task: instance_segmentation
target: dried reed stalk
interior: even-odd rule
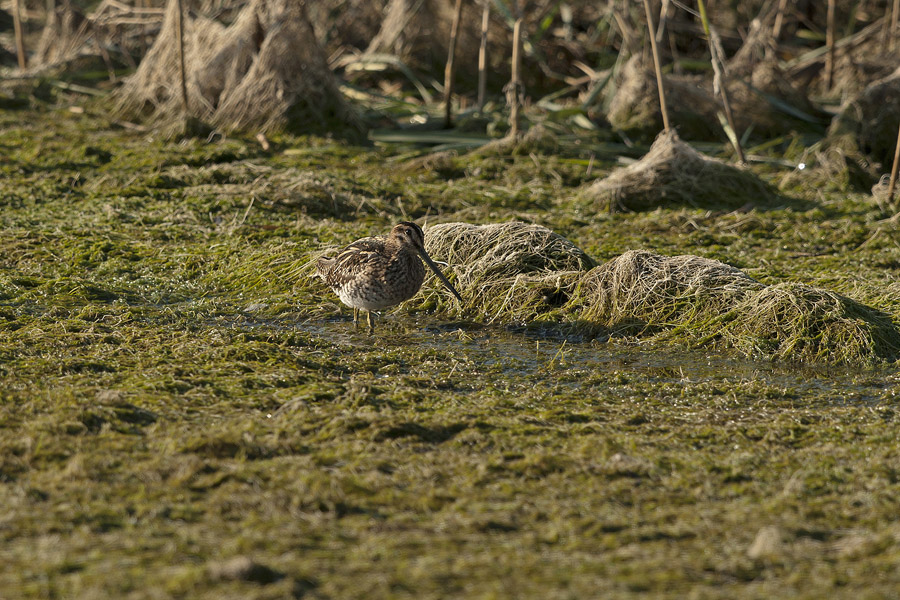
[[[724,68],[724,55],[718,35],[709,23],[704,0],[698,0],[698,5],[704,30],[707,36],[711,57],[711,62],[714,72],[714,90],[718,92],[722,99],[723,108],[728,125],[734,136],[729,135],[741,163],[747,163],[735,125],[727,90],[726,78]]]
[[[776,44],[780,35],[783,23],[785,8],[786,10],[787,0],[780,0],[778,6],[774,25],[772,35],[774,41]]]
[[[520,97],[521,93],[520,68],[521,30],[522,22],[522,18],[520,17],[515,20],[513,35],[512,66],[512,77],[507,92],[507,99],[510,106],[510,130],[509,135],[514,138],[520,135],[519,127]]]
[[[444,85],[445,91],[445,103],[444,128],[450,128],[452,124],[452,107],[453,77],[455,62],[455,52],[460,22],[462,6],[462,0],[456,0],[451,29],[447,63],[445,69]]]
[[[835,42],[834,38],[835,22],[835,6],[836,0],[828,0],[826,34],[826,42],[827,50],[825,66],[824,83],[826,92],[831,89],[833,77],[835,61]]]
[[[185,60],[184,45],[183,10],[182,0],[176,0],[177,7],[176,10],[176,32],[178,44],[178,56],[180,84],[182,103],[185,119],[189,114],[189,102],[187,88]]]
[[[480,46],[479,50],[478,67],[479,72],[478,79],[478,92],[477,105],[479,111],[483,111],[485,102],[486,88],[486,56],[488,32],[490,9],[490,3],[485,0],[483,10],[481,28]]]
[[[668,16],[668,12],[670,0],[662,0],[660,11],[659,22],[656,32],[656,38],[657,44],[661,42],[665,32]]]
[[[658,87],[658,91],[665,132],[670,131],[670,123],[665,99],[665,95],[660,60],[656,41],[655,30],[649,0],[644,0],[644,4],[646,15],[649,35],[653,57]]]
[[[21,19],[21,0],[13,0],[13,16],[15,37],[18,61],[19,68],[23,70],[27,68],[27,59],[25,51],[23,29]]]
[[[900,126],[898,126],[898,135],[893,160],[887,198],[889,203],[893,203],[894,193],[896,188],[898,173],[898,168],[900,168]]]
[[[882,51],[886,51],[888,47],[891,31],[891,26],[893,6],[890,2],[885,2],[884,16],[881,20],[881,39]]]
[[[894,0],[891,11],[890,30],[890,35],[888,45],[888,51],[893,52],[895,45],[895,39],[898,34],[898,21],[900,21],[900,0]]]

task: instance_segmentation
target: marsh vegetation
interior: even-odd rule
[[[435,129],[443,108],[424,102],[410,77],[348,70],[342,89],[370,129],[367,140],[282,129],[227,131],[218,124],[199,137],[111,114],[109,97],[87,98],[71,86],[104,87],[88,69],[6,80],[0,119],[0,586],[2,598],[281,598],[892,597],[900,583],[897,363],[900,352],[900,242],[891,201],[870,190],[889,150],[829,127],[828,103],[818,96],[809,122],[760,137],[743,129],[750,164],[728,179],[734,151],[725,133],[671,144],[605,122],[597,76],[572,85],[571,96],[523,106],[524,137],[500,145],[508,115],[496,97],[480,112],[456,105],[455,130]],[[313,275],[316,256],[363,236],[386,233],[400,219],[426,224],[426,247],[465,298],[460,304],[431,277],[418,296],[381,316],[374,337],[352,327],[350,312]],[[567,25],[560,10],[530,30],[534,52],[524,58],[525,85],[536,91],[556,80],[529,61],[557,67]],[[594,66],[613,69],[614,54],[598,40],[638,43],[626,18],[615,37],[577,27],[584,14],[604,34],[616,18],[577,7],[572,34]],[[359,33],[333,14],[327,29],[309,12],[323,47]],[[784,43],[801,57],[803,26],[788,15]],[[755,17],[711,9],[721,29]],[[685,35],[675,35],[678,56],[702,53]],[[849,86],[838,54],[832,87]],[[854,3],[872,14],[885,3]]]

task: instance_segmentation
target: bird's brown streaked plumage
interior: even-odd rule
[[[396,305],[414,296],[419,290],[424,280],[425,270],[422,260],[431,268],[446,287],[462,302],[461,296],[429,257],[424,247],[424,233],[419,226],[411,222],[399,222],[387,236],[368,237],[355,241],[339,252],[337,256],[320,258],[316,263],[317,273],[344,303],[354,309],[354,324],[358,324],[359,310],[366,310],[369,333],[374,331],[372,312]]]

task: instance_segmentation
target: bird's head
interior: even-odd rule
[[[404,243],[409,243],[420,252],[424,250],[424,232],[418,225],[412,222],[405,221],[399,223],[393,227],[390,236]]]
[[[399,222],[391,231],[391,238],[396,239],[405,244],[411,244],[420,256],[439,279],[462,304],[463,300],[459,293],[446,277],[443,274],[427,253],[424,246],[424,232],[418,225],[412,222]]]

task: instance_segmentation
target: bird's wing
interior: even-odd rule
[[[335,257],[329,260],[328,268],[324,278],[327,284],[333,288],[341,286],[355,279],[369,269],[375,263],[383,261],[384,238],[372,237],[358,240],[350,244]]]
[[[348,245],[339,255],[340,256],[347,253],[360,251],[367,252],[375,252],[375,253],[383,251],[385,243],[385,238],[379,236],[377,237],[370,237],[362,238]]]

